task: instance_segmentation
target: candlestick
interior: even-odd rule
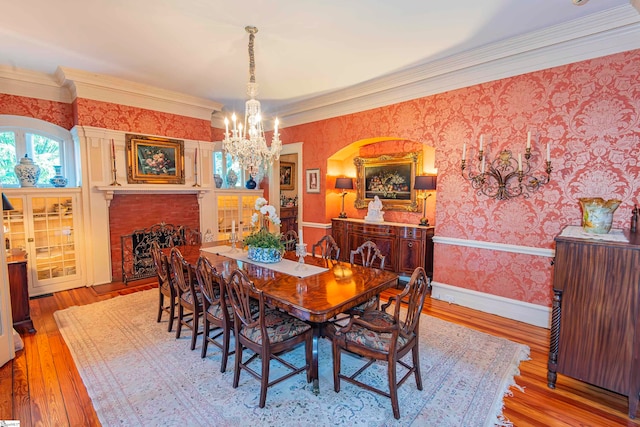
[[[235,234],[236,228],[235,224],[235,220],[232,220],[232,233]]]
[[[111,184],[109,185],[114,186],[121,186],[121,184],[117,182],[117,176],[116,161],[115,146],[114,141],[115,140],[111,139],[111,143],[112,163],[112,170],[113,180]]]
[[[303,229],[301,228],[299,228],[298,237],[299,235],[299,243],[302,245],[304,243],[303,238]]]
[[[531,148],[531,132],[529,131],[527,135],[527,141],[526,148],[529,149]]]
[[[193,185],[193,187],[200,187],[199,181],[198,178],[198,149],[196,146],[195,150],[194,161],[194,176],[195,182]]]

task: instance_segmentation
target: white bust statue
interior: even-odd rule
[[[384,211],[382,211],[382,203],[377,195],[373,200],[369,202],[368,208],[368,212],[364,219],[367,222],[384,222]]]

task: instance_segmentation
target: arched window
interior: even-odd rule
[[[77,186],[75,170],[75,151],[72,137],[69,131],[57,125],[41,120],[22,116],[0,115],[0,183],[5,187],[18,187],[19,183],[14,171],[14,167],[23,156],[27,155],[39,166],[41,170],[37,185],[41,187],[52,186],[49,180],[55,175],[54,166],[61,166],[61,172],[69,181],[69,186]]]

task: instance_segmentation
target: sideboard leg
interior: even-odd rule
[[[548,360],[548,370],[547,379],[549,388],[554,389],[557,378],[557,363],[559,343],[559,339],[561,316],[561,309],[562,291],[554,290],[554,295],[552,309],[552,318],[550,334],[550,346]]]

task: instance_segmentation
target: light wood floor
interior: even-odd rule
[[[25,348],[17,353],[16,358],[0,368],[0,420],[16,419],[21,421],[21,427],[42,426],[87,426],[100,425],[89,397],[53,318],[53,312],[75,305],[83,305],[141,290],[153,288],[154,284],[147,284],[134,288],[113,287],[97,291],[91,288],[82,288],[57,293],[52,296],[31,300],[31,315],[38,333],[24,336]],[[627,398],[560,375],[555,390],[548,389],[546,379],[546,366],[548,346],[548,330],[434,300],[427,300],[424,311],[428,314],[475,329],[528,345],[531,349],[531,360],[520,364],[521,375],[516,377],[517,384],[525,388],[524,393],[513,388],[513,396],[505,398],[504,415],[516,426],[640,426],[640,422],[627,418]]]

